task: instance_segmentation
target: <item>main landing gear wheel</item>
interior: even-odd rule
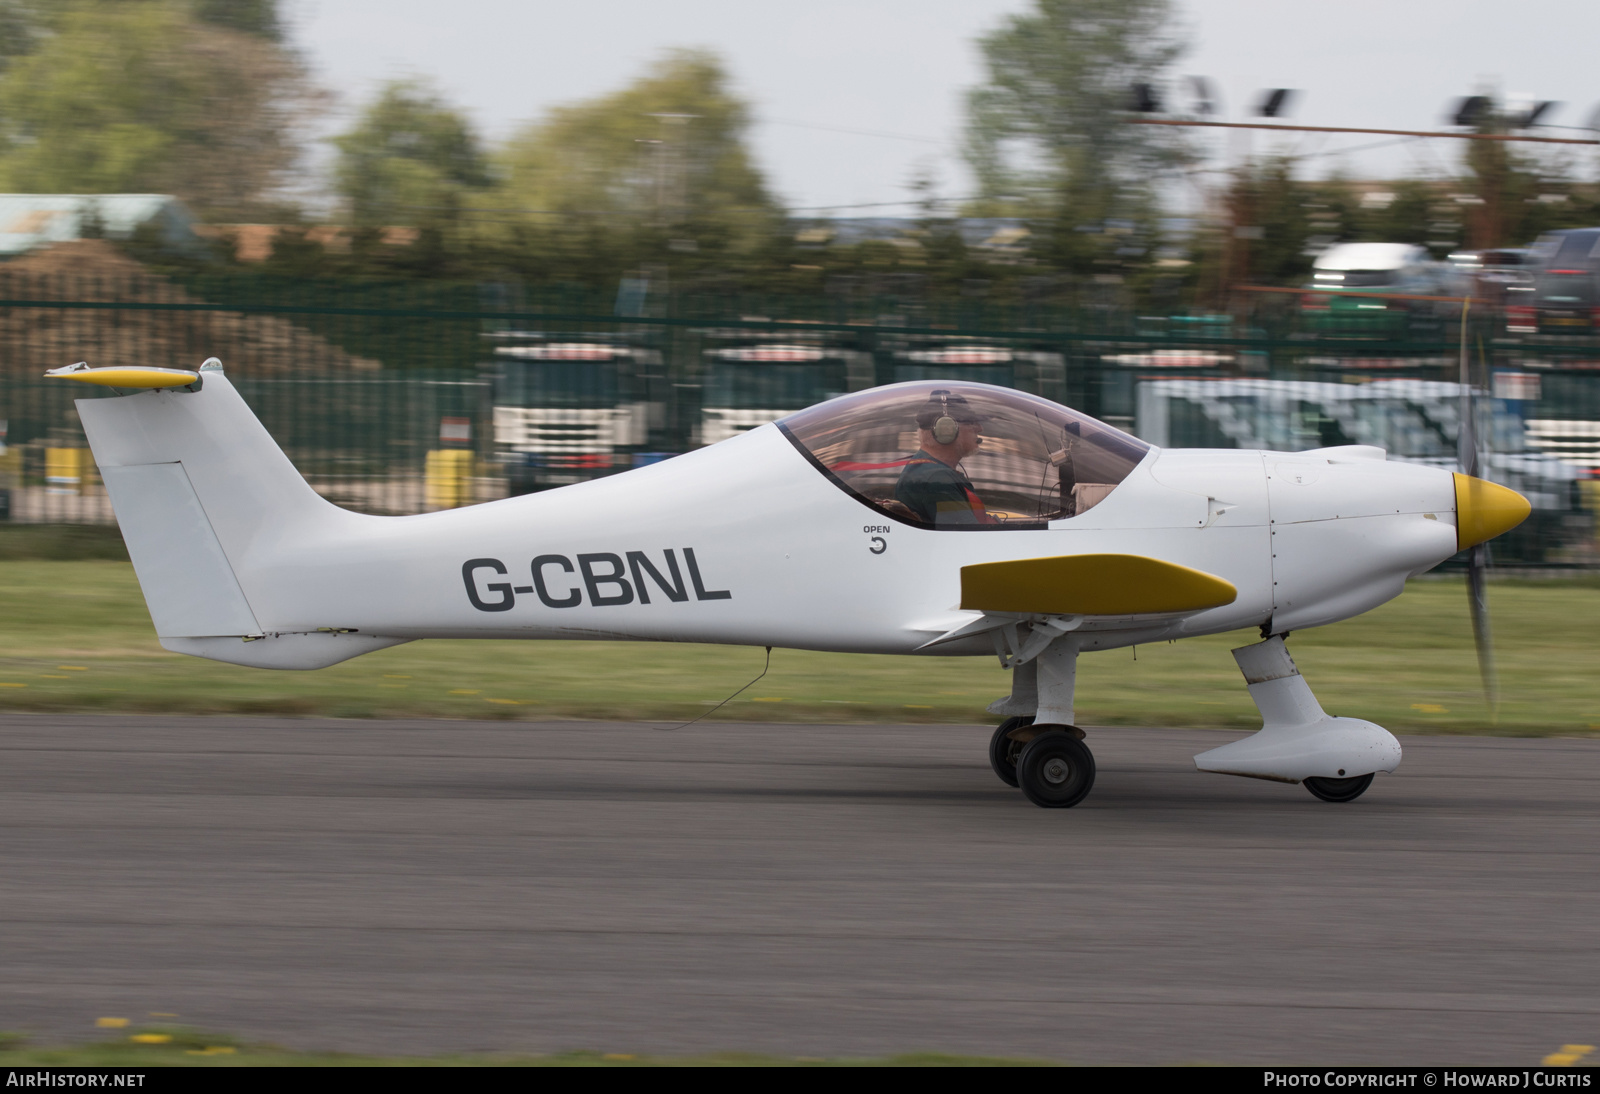
[[[1323,801],[1335,803],[1350,802],[1360,797],[1373,782],[1374,774],[1370,773],[1362,776],[1340,778],[1328,777],[1308,777],[1301,781],[1314,796]]]
[[[1079,803],[1091,791],[1095,777],[1095,764],[1090,750],[1067,729],[1051,729],[1041,732],[1024,747],[1016,763],[1016,773],[1019,787],[1030,802],[1043,808],[1069,808]]]
[[[1031,725],[1035,719],[1031,716],[1008,718],[997,727],[989,745],[989,758],[994,772],[1003,782],[1012,787],[1018,787],[1016,766],[1018,758],[1026,743],[1013,740],[1007,735],[1014,730]]]

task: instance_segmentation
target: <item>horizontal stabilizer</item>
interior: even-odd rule
[[[961,568],[961,609],[991,612],[1103,616],[1192,613],[1232,603],[1237,598],[1237,587],[1220,577],[1177,564],[1143,556],[1120,554],[1086,554],[1027,559],[970,565]]]

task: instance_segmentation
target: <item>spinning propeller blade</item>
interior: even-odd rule
[[[1489,614],[1486,598],[1485,573],[1489,562],[1487,544],[1477,544],[1469,551],[1467,582],[1472,623],[1479,665],[1486,701],[1493,713],[1497,712],[1499,699]]]
[[[1471,618],[1479,666],[1486,702],[1493,714],[1498,712],[1498,683],[1494,660],[1492,637],[1486,594],[1486,571],[1490,560],[1487,542],[1472,544],[1468,551],[1467,585]],[[1480,479],[1480,461],[1475,400],[1469,372],[1467,317],[1471,297],[1463,302],[1460,342],[1460,423],[1458,433],[1458,457],[1461,473],[1473,480]],[[1466,514],[1458,511],[1458,526]]]

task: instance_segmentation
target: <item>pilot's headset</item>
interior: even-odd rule
[[[932,393],[940,398],[941,414],[934,422],[930,430],[935,441],[943,445],[948,445],[954,442],[959,435],[960,425],[950,414],[949,405],[949,390],[940,388]]]

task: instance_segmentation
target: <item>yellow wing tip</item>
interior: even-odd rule
[[[196,371],[145,366],[114,366],[91,368],[81,363],[47,371],[44,376],[110,387],[129,389],[158,389],[188,386],[200,381],[200,374]]]

